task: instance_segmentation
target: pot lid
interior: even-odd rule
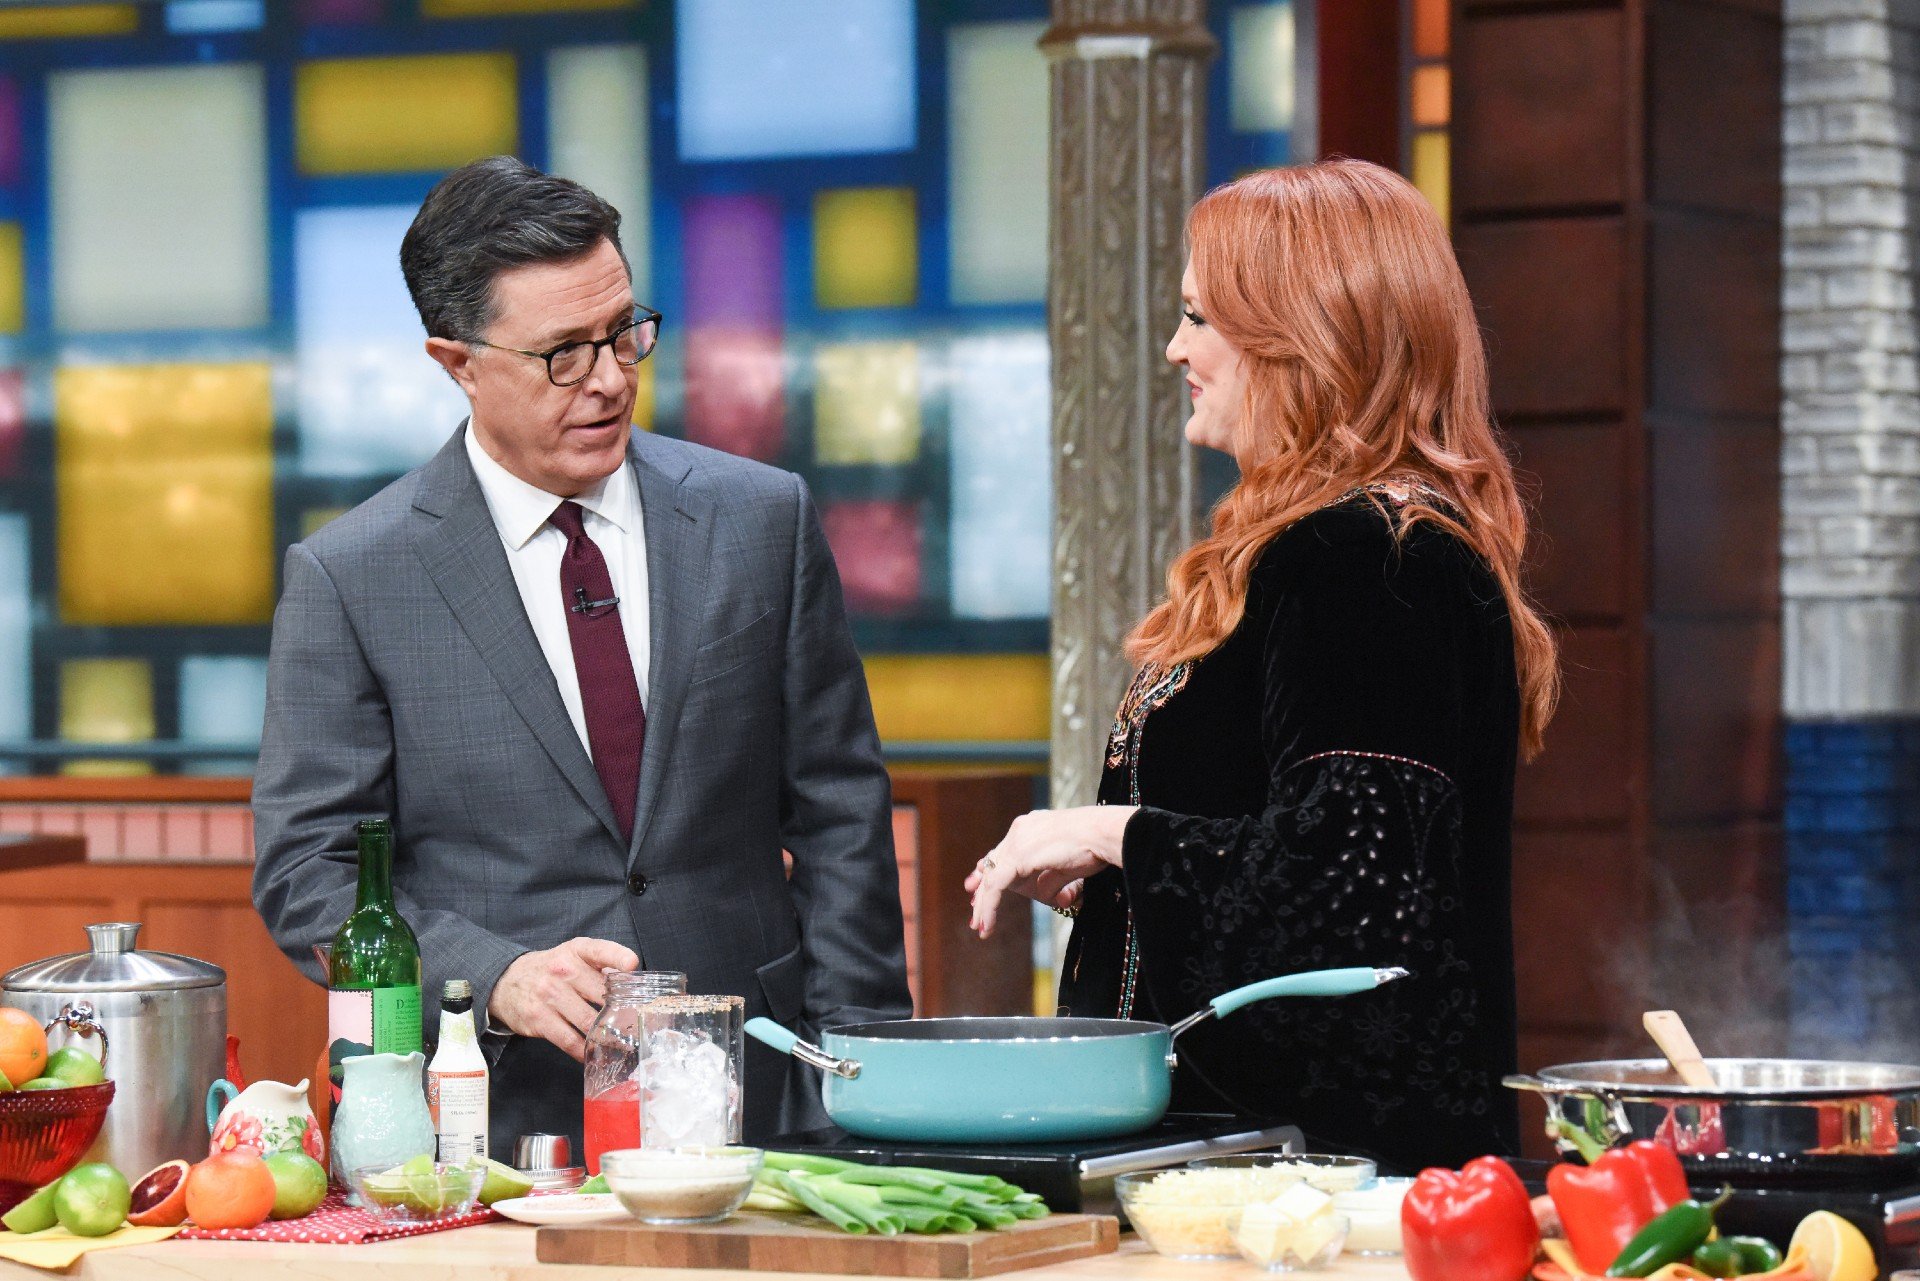
[[[46,992],[68,993],[165,991],[213,987],[225,984],[226,972],[216,965],[171,953],[135,950],[135,941],[142,924],[136,922],[111,922],[85,926],[92,947],[87,951],[55,957],[21,966],[0,977],[0,990],[13,993]]]

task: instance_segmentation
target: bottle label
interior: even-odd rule
[[[488,1074],[480,1072],[429,1072],[427,1082],[428,1101],[437,1137],[438,1160],[452,1164],[487,1155],[488,1115]]]
[[[333,989],[328,994],[329,1065],[334,1071],[334,1084],[339,1085],[339,1066],[343,1058],[372,1053],[374,1040],[374,994],[372,990]]]
[[[421,989],[418,984],[374,989],[371,993],[372,1044],[376,1053],[406,1054],[421,1050],[423,1045]]]

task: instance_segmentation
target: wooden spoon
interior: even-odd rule
[[[1683,1083],[1691,1087],[1717,1089],[1717,1080],[1704,1062],[1694,1040],[1677,1012],[1669,1010],[1644,1012],[1642,1024],[1664,1054]]]

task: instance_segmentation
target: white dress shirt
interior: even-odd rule
[[[482,448],[470,423],[464,436],[467,452],[505,551],[523,606],[581,743],[592,753],[568,626],[568,614],[560,583],[560,566],[567,540],[547,519],[563,500],[509,473]],[[643,706],[648,701],[650,616],[644,520],[637,481],[628,461],[618,470],[572,499],[585,510],[584,528],[606,561]]]

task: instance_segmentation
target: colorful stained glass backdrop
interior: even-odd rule
[[[397,245],[421,198],[447,170],[477,156],[506,151],[585,182],[618,205],[638,293],[667,316],[662,347],[644,366],[637,423],[802,473],[837,557],[884,733],[892,739],[1044,739],[1050,562],[1049,356],[1046,335],[1048,88],[1042,0],[170,0],[155,4],[0,7],[0,767],[236,769],[259,731],[269,619],[284,549],[428,457],[460,421],[465,400],[421,351],[422,333],[397,271]],[[1213,5],[1224,53],[1209,83],[1211,177],[1287,158],[1299,36],[1289,3]]]

